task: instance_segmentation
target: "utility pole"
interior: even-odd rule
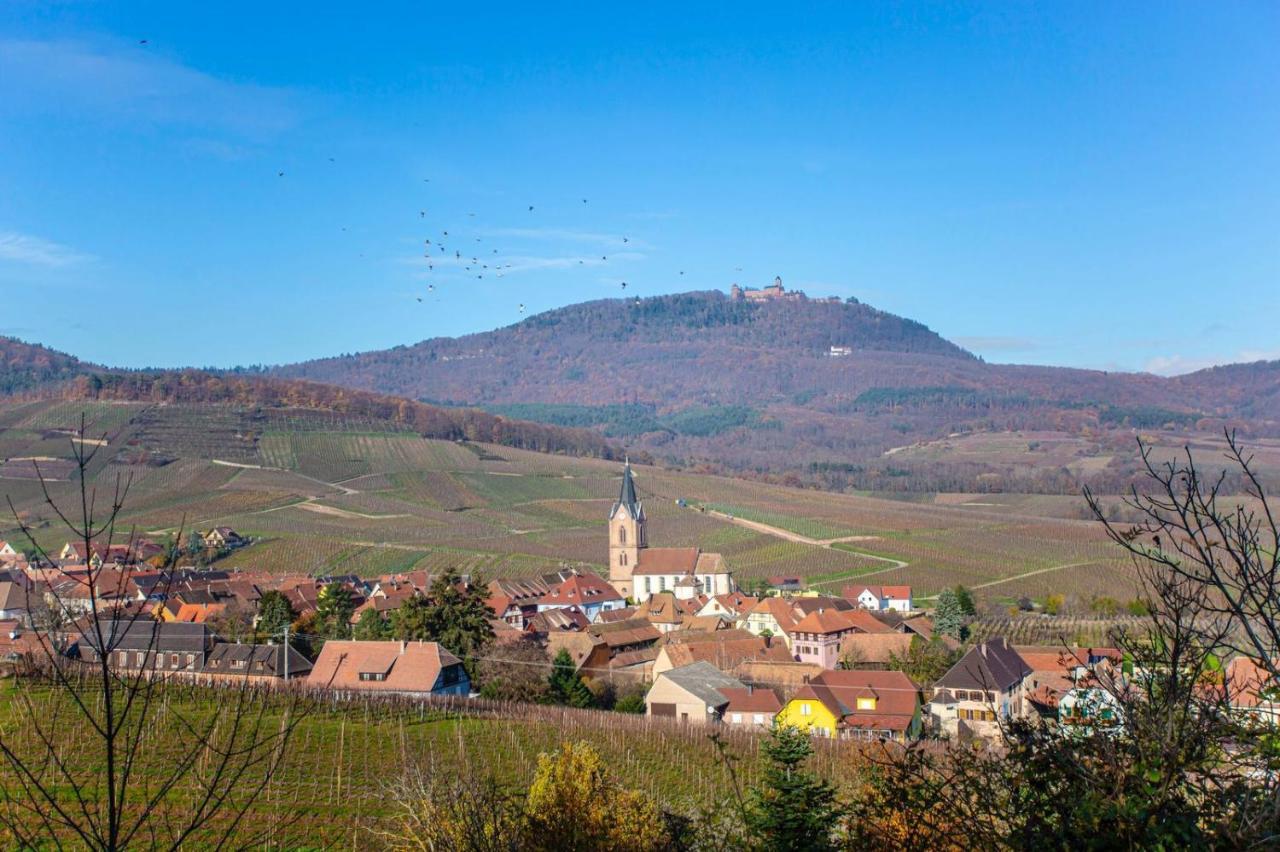
[[[285,625],[283,629],[283,646],[282,650],[283,660],[283,679],[286,684],[289,677],[288,661],[289,639],[289,625]]]

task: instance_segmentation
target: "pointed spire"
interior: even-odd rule
[[[638,516],[639,508],[632,471],[628,459],[625,464],[620,496],[618,502],[620,506],[625,507],[633,519]]]

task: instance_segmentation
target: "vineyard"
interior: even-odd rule
[[[606,557],[602,525],[618,489],[617,463],[421,438],[411,432],[373,428],[371,421],[320,412],[241,410],[211,405],[44,402],[0,407],[0,446],[7,458],[37,455],[66,460],[81,409],[108,440],[91,472],[102,493],[119,477],[132,483],[123,521],[157,538],[189,526],[229,525],[258,542],[234,555],[234,566],[267,571],[372,574],[453,564],[491,576],[535,574],[568,561],[602,568]],[[716,476],[640,467],[636,472],[654,546],[695,546],[722,553],[740,580],[788,573],[835,587],[848,579],[911,584],[922,599],[961,582],[984,598],[1001,601],[1056,593],[1129,599],[1137,587],[1131,571],[1077,498],[991,494],[914,495],[907,500],[799,489]],[[46,547],[62,545],[37,484],[28,478],[5,478],[0,465],[0,493],[10,496]],[[74,483],[53,482],[54,498],[70,496]],[[0,520],[0,538],[13,537],[13,523]]]
[[[587,741],[596,748],[615,777],[646,792],[674,812],[690,814],[723,800],[730,792],[729,776],[704,728],[649,717],[557,707],[435,700],[428,702],[365,696],[342,701],[318,700],[307,703],[307,715],[295,730],[282,768],[248,814],[249,831],[280,825],[274,843],[283,848],[367,845],[370,832],[386,825],[391,816],[386,789],[412,767],[428,767],[447,774],[491,775],[514,790],[528,786],[539,755],[567,741]],[[818,742],[812,767],[836,783],[853,782],[860,759],[856,744]],[[199,686],[168,686],[159,713],[166,717],[201,718],[219,706],[215,696]],[[94,761],[98,744],[64,707],[56,714],[51,706],[46,717],[67,727],[54,733],[68,760]],[[759,734],[723,728],[719,733],[738,762],[734,765],[741,783],[749,784],[758,780]],[[0,697],[0,713],[14,742],[22,742],[21,732],[32,723],[9,687]],[[177,745],[163,736],[143,752],[142,772],[164,766],[166,752]],[[45,693],[35,695],[36,706],[64,699]],[[191,791],[176,789],[171,793],[179,801]]]

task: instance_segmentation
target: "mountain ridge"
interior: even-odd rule
[[[985,490],[994,468],[963,453],[948,458],[948,468],[909,463],[901,448],[968,434],[1045,432],[1080,441],[1080,452],[1105,458],[1140,429],[1189,437],[1235,427],[1245,436],[1280,436],[1280,361],[1225,365],[1175,377],[1032,365],[989,364],[922,325],[853,300],[731,297],[717,291],[695,291],[643,299],[602,299],[557,308],[490,331],[265,368],[214,372],[228,382],[255,379],[351,389],[449,409],[479,408],[508,420],[576,430],[567,445],[581,445],[584,433],[625,441],[628,450],[675,464],[740,475],[795,476],[825,487],[962,489]],[[158,371],[112,371],[36,345],[0,339],[0,354],[10,354],[0,378],[20,392],[49,392],[78,375],[155,375]],[[1057,459],[1042,473],[1055,491],[1078,487],[1079,472]],[[1117,484],[1133,473],[1127,469],[1116,473]]]

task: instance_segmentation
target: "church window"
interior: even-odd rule
[[[621,545],[626,545],[627,541],[627,532],[625,526],[619,526],[619,540]]]
[[[625,552],[620,554],[620,564],[626,567],[627,563],[627,555]]]

